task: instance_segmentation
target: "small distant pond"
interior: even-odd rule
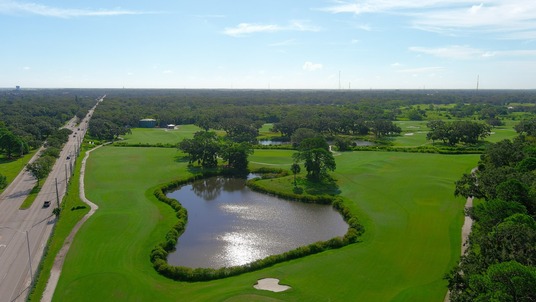
[[[259,140],[258,143],[260,145],[268,146],[269,145],[289,145],[292,143],[283,141],[267,140]]]
[[[283,253],[298,247],[344,235],[348,228],[341,215],[329,205],[308,204],[300,202],[286,200],[252,191],[245,184],[245,179],[213,177],[207,179],[199,180],[167,195],[168,197],[177,199],[188,210],[188,223],[185,231],[179,238],[176,251],[168,255],[169,264],[195,268],[199,267],[216,268],[241,265],[272,255]]]
[[[358,140],[353,142],[356,144],[354,145],[359,147],[364,146],[374,146],[375,144],[375,143],[368,141]]]

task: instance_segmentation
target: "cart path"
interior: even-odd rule
[[[464,221],[461,232],[462,241],[461,250],[461,256],[465,255],[467,250],[469,246],[469,235],[471,232],[472,227],[473,223],[473,220],[469,215],[465,214],[464,219]],[[468,197],[464,208],[465,212],[467,214],[467,210],[473,207],[473,197]],[[447,291],[447,293],[444,299],[444,302],[450,302],[450,291]]]
[[[81,200],[90,206],[90,210],[75,226],[65,241],[62,247],[56,256],[45,290],[41,299],[42,302],[49,302],[51,301],[61,273],[64,261],[75,235],[88,218],[92,216],[98,208],[98,206],[87,199],[85,195],[84,179],[86,162],[91,152],[103,146],[104,145],[100,145],[91,150],[87,151],[82,163],[80,173],[80,182],[79,187]]]

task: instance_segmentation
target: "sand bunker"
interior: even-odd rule
[[[406,133],[405,136],[412,136],[415,134],[413,133]]]
[[[268,290],[274,292],[281,292],[287,290],[291,288],[290,286],[282,285],[279,284],[279,279],[271,278],[265,278],[257,281],[257,285],[256,283],[253,287],[259,290]]]

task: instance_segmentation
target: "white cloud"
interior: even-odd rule
[[[301,21],[291,21],[289,25],[283,26],[275,24],[261,24],[245,23],[241,23],[234,27],[225,28],[223,32],[224,34],[235,37],[246,36],[250,34],[257,33],[271,33],[283,31],[310,31],[314,32],[316,31],[320,31],[320,27],[310,25],[305,22]]]
[[[318,63],[314,63],[309,61],[306,61],[303,65],[302,67],[303,69],[304,70],[312,72],[317,70],[321,70],[323,67],[323,65]]]
[[[484,51],[466,46],[453,45],[453,46],[442,47],[438,48],[414,47],[410,47],[409,50],[415,52],[431,55],[437,57],[453,59],[472,59],[480,57],[484,57],[486,53]]]
[[[320,10],[332,13],[373,14],[387,14],[403,16],[407,18],[409,23],[415,28],[423,30],[448,34],[464,34],[475,33],[498,34],[501,39],[513,39],[536,38],[536,1],[530,0],[511,0],[507,1],[495,0],[482,0],[476,4],[473,0],[384,0],[380,1],[374,0],[337,1],[335,5],[326,7]]]
[[[98,10],[76,9],[67,9],[48,6],[36,3],[5,0],[0,0],[0,14],[30,14],[48,17],[67,18],[93,16],[107,16],[130,15],[146,14],[148,12],[139,12],[121,9],[106,9]]]
[[[482,50],[466,46],[452,45],[454,46],[450,46],[437,48],[415,47],[410,47],[409,50],[414,52],[421,53],[438,57],[452,59],[476,59],[480,58],[503,57],[535,56],[536,56],[536,50],[519,50],[497,51]]]

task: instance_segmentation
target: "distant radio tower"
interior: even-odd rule
[[[479,75],[477,75],[477,82],[476,89],[478,92],[479,88]]]
[[[341,71],[339,71],[339,91],[341,88]]]

